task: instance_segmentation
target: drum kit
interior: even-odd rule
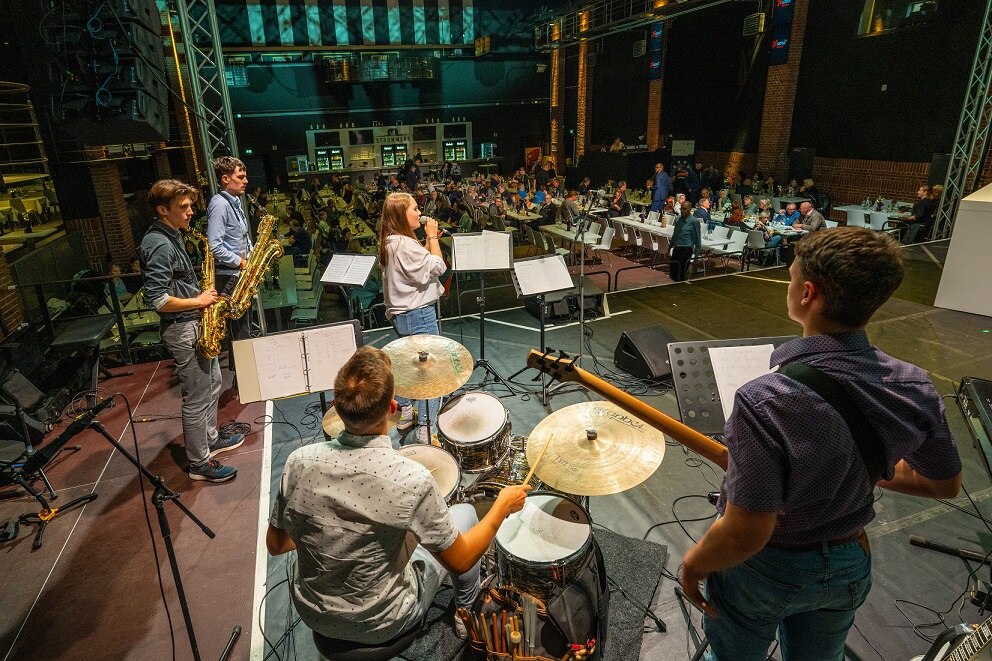
[[[643,482],[658,468],[665,454],[665,434],[607,401],[583,402],[555,411],[542,420],[527,438],[512,435],[508,412],[500,399],[478,390],[453,397],[441,407],[437,422],[437,445],[405,445],[398,452],[429,469],[447,503],[471,502],[483,517],[502,487],[527,481],[534,486],[522,510],[510,516],[501,526],[494,542],[496,571],[499,582],[547,602],[557,587],[564,587],[585,564],[593,549],[592,523],[588,511],[588,497],[620,493]],[[445,397],[465,384],[472,372],[473,361],[468,350],[456,341],[439,335],[415,335],[394,340],[382,349],[392,360],[396,394],[414,399]],[[332,408],[324,415],[323,428],[332,437],[344,427]]]

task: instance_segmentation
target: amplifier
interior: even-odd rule
[[[978,448],[987,472],[992,480],[992,421],[992,381],[970,377],[963,377],[960,383],[957,398],[959,406],[973,436],[973,446]]]
[[[546,321],[555,321],[572,318],[578,318],[580,296],[578,286],[573,288],[545,294],[543,298],[543,302]],[[594,284],[587,280],[585,286],[585,313],[587,317],[607,315],[607,305],[604,292]],[[536,318],[540,319],[541,311],[541,303],[537,297],[525,298],[524,305],[525,309]]]

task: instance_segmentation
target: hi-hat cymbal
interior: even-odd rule
[[[619,493],[638,485],[655,472],[664,457],[665,437],[661,432],[610,402],[596,401],[575,404],[554,412],[539,423],[530,434],[526,446],[526,459],[532,467],[548,443],[548,450],[536,467],[535,473],[541,481],[558,490],[576,495],[593,496]]]
[[[324,432],[331,437],[336,437],[345,429],[345,425],[336,411],[334,407],[330,407],[324,415],[322,421],[322,427]],[[389,429],[391,430],[397,426],[401,414],[399,410],[389,417]]]
[[[396,395],[416,400],[424,400],[448,395],[466,383],[474,370],[474,362],[471,355],[465,347],[456,341],[439,335],[419,334],[396,339],[382,348],[391,360]]]

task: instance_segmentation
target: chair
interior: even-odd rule
[[[866,219],[866,212],[862,210],[856,210],[852,209],[847,211],[847,227],[863,227],[868,226]]]
[[[768,247],[761,230],[751,230],[747,232],[747,239],[744,254],[744,258],[741,265],[741,271],[746,267],[749,272],[751,260],[753,255],[773,251],[775,256],[775,266],[779,265],[779,257],[780,255],[779,246],[772,247]]]
[[[615,231],[613,227],[607,227],[604,231],[602,238],[599,244],[592,246],[591,249],[594,255],[597,255],[602,252],[605,252],[607,256],[607,264],[611,266],[610,252]]]
[[[730,232],[732,228],[727,226],[722,225],[718,225],[713,228],[712,233],[712,238],[717,239],[726,239],[730,237]]]
[[[318,321],[320,306],[324,288],[322,286],[317,288],[316,295],[311,304],[299,304],[293,308],[290,319],[296,328],[302,325],[313,325]]]
[[[827,228],[836,228],[838,225],[838,221],[831,220],[827,219],[825,219],[825,224]]]
[[[544,239],[546,253],[550,255],[553,254],[568,258],[568,261],[571,262],[573,253],[571,250],[556,246],[550,236],[540,232],[540,236]]]
[[[614,220],[614,228],[619,231],[620,236],[624,243],[625,251],[629,253],[633,244],[633,233],[627,225],[618,220]]]
[[[313,636],[314,643],[321,656],[329,661],[389,661],[410,647],[420,634],[422,627],[418,626],[388,641],[378,644],[365,644],[344,640],[328,638],[314,631]]]
[[[529,255],[533,254],[533,250],[543,250],[544,248],[543,241],[539,244],[534,231],[530,226],[531,225],[523,224],[523,229],[532,250],[527,251]]]
[[[831,199],[827,193],[818,193],[818,200],[817,209],[824,217],[829,217],[831,208]]]
[[[602,228],[602,222],[591,222],[588,227],[585,235],[592,235],[598,238],[600,235],[600,231]]]
[[[869,214],[869,225],[872,230],[881,231],[898,234],[898,223],[889,220],[887,212],[881,211],[871,211]]]
[[[647,224],[660,225],[661,211],[649,211],[645,221]]]
[[[729,268],[729,259],[734,256],[737,255],[743,264],[743,255],[748,237],[749,232],[737,231],[727,237],[732,241],[724,248],[715,248],[711,249],[710,254],[716,257],[722,257],[724,260],[724,269]]]
[[[773,212],[776,213],[784,208],[779,197],[770,197]]]

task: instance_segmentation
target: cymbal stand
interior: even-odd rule
[[[200,655],[195,636],[194,629],[184,589],[180,570],[172,541],[171,530],[164,504],[171,501],[212,540],[216,534],[193,514],[180,500],[180,495],[168,488],[162,478],[153,474],[115,438],[109,433],[99,420],[93,420],[90,426],[115,447],[154,487],[152,502],[156,509],[161,535],[166,549],[194,660],[200,661]],[[230,654],[234,642],[241,633],[241,626],[235,626],[221,655],[220,661],[227,659]]]

